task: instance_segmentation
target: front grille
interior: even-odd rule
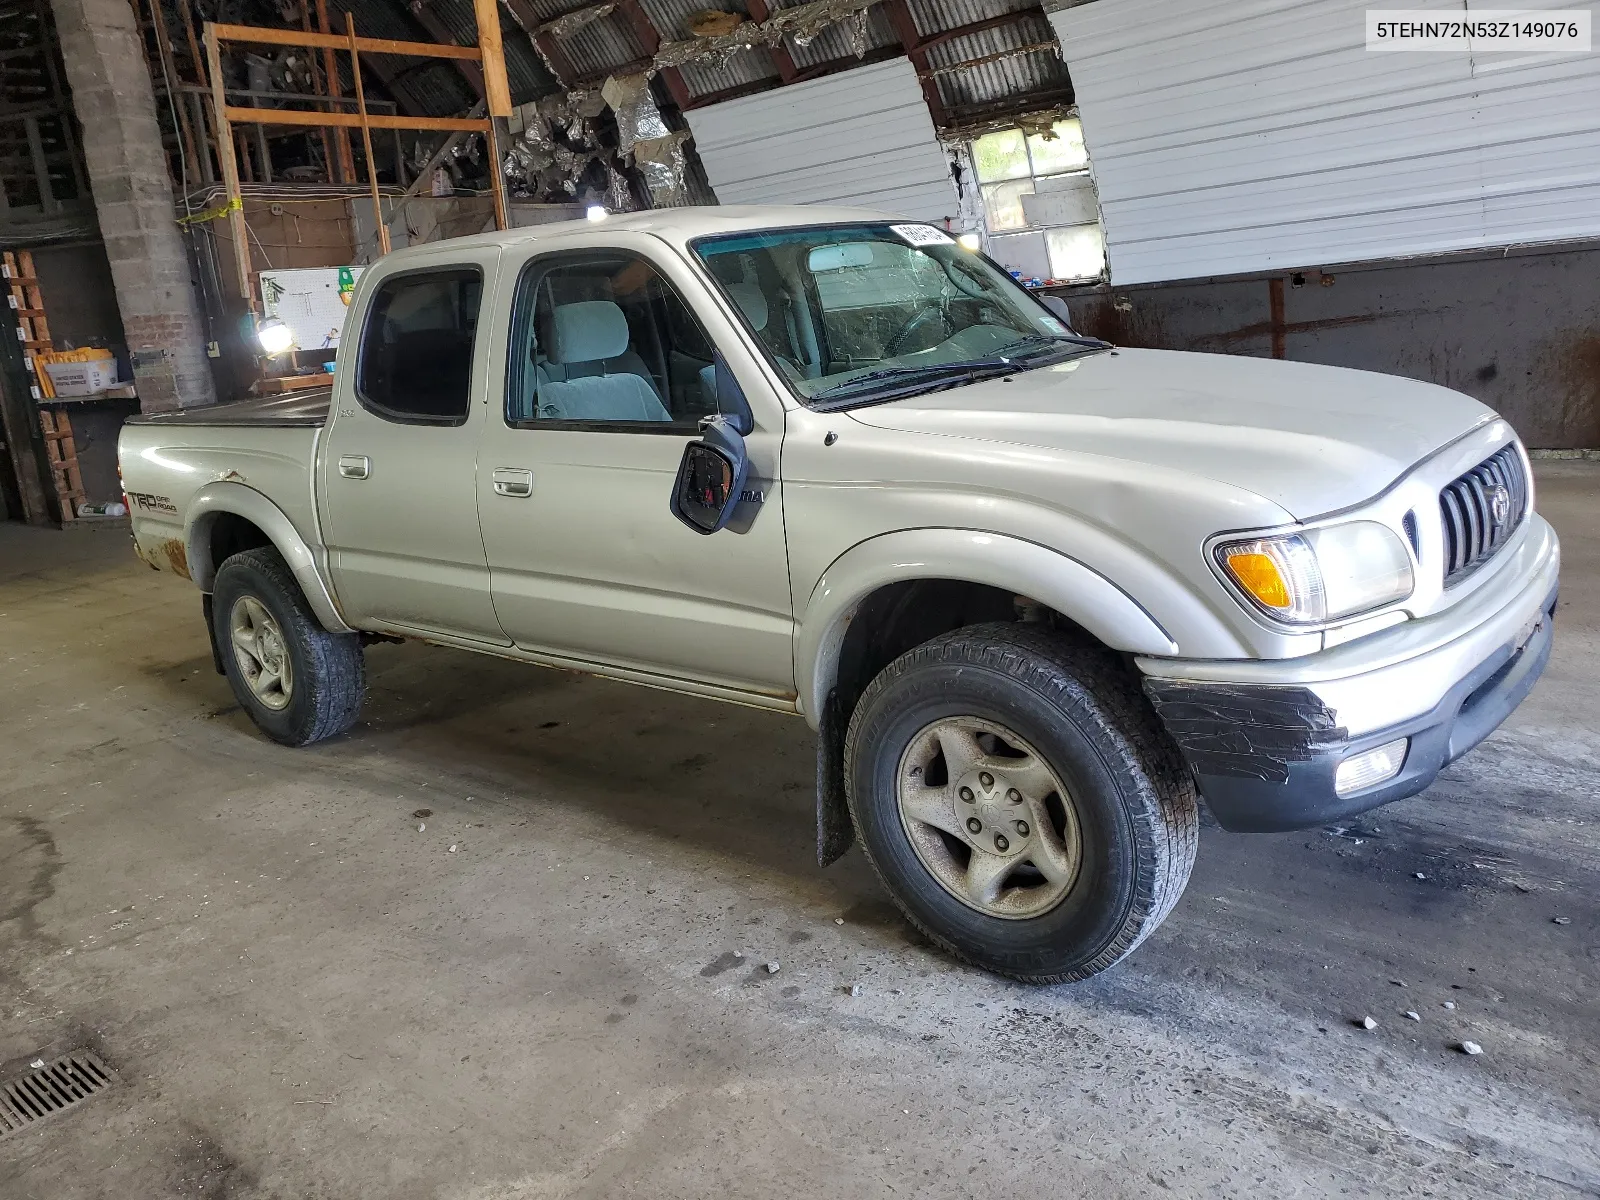
[[[1444,488],[1439,496],[1443,530],[1445,585],[1460,581],[1492,557],[1517,529],[1527,510],[1528,486],[1520,454],[1514,444],[1504,448]],[[1502,489],[1505,494],[1497,521],[1497,496]]]

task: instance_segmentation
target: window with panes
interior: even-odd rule
[[[1053,277],[1066,280],[1097,279],[1105,271],[1105,249],[1081,126],[1077,118],[1054,122],[1050,137],[1014,128],[992,132],[971,142],[970,151],[984,206],[987,229],[991,235],[1037,232],[1043,235]]]

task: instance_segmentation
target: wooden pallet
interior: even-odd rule
[[[8,301],[17,318],[19,340],[24,352],[24,364],[34,377],[30,391],[36,402],[51,399],[54,393],[47,374],[35,355],[42,351],[53,351],[54,347],[31,251],[5,251],[0,268],[9,287]],[[62,525],[78,520],[77,506],[85,501],[71,423],[66,413],[40,408],[39,417]]]

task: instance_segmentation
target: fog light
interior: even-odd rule
[[[1370,787],[1394,777],[1402,768],[1409,742],[1409,738],[1401,738],[1371,750],[1350,757],[1341,762],[1336,770],[1335,789],[1338,796],[1344,796]]]

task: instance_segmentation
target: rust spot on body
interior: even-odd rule
[[[165,556],[172,571],[185,579],[192,578],[187,560],[185,543],[178,539],[166,539],[159,545]]]

